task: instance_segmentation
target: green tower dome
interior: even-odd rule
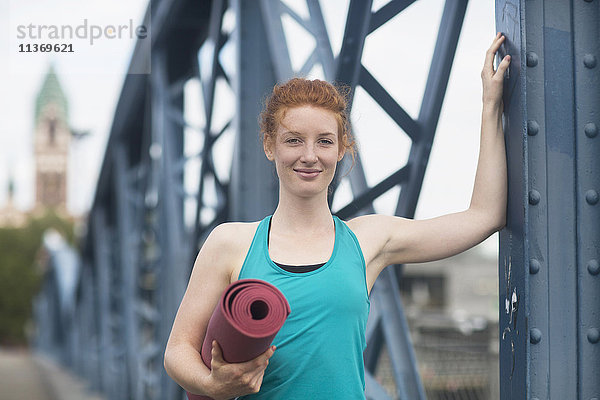
[[[58,107],[58,117],[66,121],[68,116],[68,103],[66,97],[58,80],[54,67],[51,65],[46,75],[44,82],[36,100],[35,111],[35,117],[36,125],[39,121],[39,118],[42,111],[45,106],[50,103],[55,103]]]

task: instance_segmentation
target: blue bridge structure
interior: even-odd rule
[[[78,373],[109,400],[183,399],[184,392],[164,373],[163,351],[196,254],[210,230],[224,221],[256,221],[275,210],[278,190],[272,167],[262,153],[257,121],[263,100],[274,84],[295,76],[309,75],[363,89],[411,140],[407,164],[372,186],[367,183],[363,166],[370,161],[359,154],[351,173],[335,177],[330,200],[333,205],[341,183],[351,187],[352,199],[332,212],[344,219],[374,211],[373,201],[391,190],[401,188],[394,214],[413,218],[429,158],[468,1],[445,0],[438,32],[418,117],[412,118],[361,61],[370,36],[416,0],[392,0],[373,12],[373,0],[349,0],[341,48],[334,54],[319,0],[303,0],[309,15],[299,15],[281,0],[158,0],[150,2],[143,24],[153,27],[151,40],[137,42],[128,71],[135,72],[150,64],[151,74],[127,73],[114,116],[85,235],[78,251],[64,246],[52,247],[49,272],[35,304],[37,347]],[[496,29],[508,37],[500,53],[513,55],[505,83],[504,123],[507,148],[509,187],[507,226],[500,232],[499,277],[499,375],[500,399],[600,400],[600,64],[600,0],[495,0]],[[399,291],[402,265],[386,268],[372,290],[365,356],[367,399],[426,399]],[[294,66],[283,29],[283,19],[292,19],[314,38],[315,45],[300,67]],[[396,393],[389,394],[374,377],[384,346],[389,354]],[[189,122],[187,81],[199,81],[201,123]],[[199,150],[191,155],[185,143],[193,136]],[[224,169],[219,158],[228,153],[231,160]]]

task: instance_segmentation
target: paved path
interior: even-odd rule
[[[0,349],[0,400],[104,400],[100,396],[89,393],[84,382],[47,359],[33,354],[27,350]]]

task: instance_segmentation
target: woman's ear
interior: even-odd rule
[[[273,161],[274,157],[273,158],[273,153],[271,140],[268,139],[270,138],[265,138],[263,141],[263,148],[266,156],[269,161]]]
[[[340,143],[339,147],[338,162],[340,162],[343,158],[345,154],[346,150],[346,148],[345,144],[347,140],[347,136],[348,135],[344,134],[341,142]]]

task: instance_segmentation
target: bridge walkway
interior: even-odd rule
[[[37,400],[105,400],[102,396],[90,392],[85,382],[49,359],[25,349],[14,349],[0,348],[0,400],[22,400],[26,399]]]

